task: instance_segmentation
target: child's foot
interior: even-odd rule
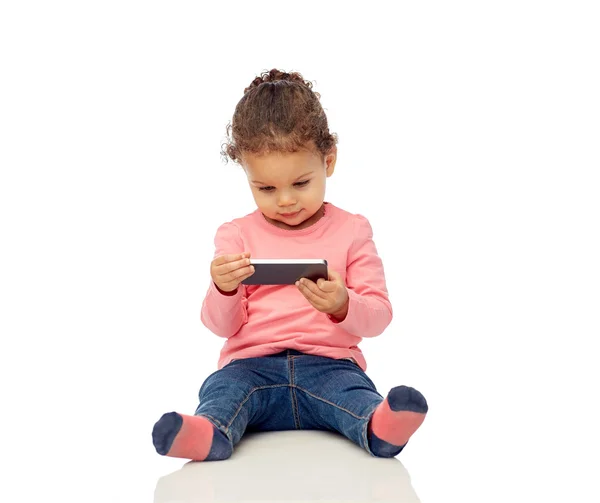
[[[158,453],[163,455],[200,461],[221,460],[229,458],[233,450],[229,439],[207,419],[201,416],[190,416],[171,412],[163,415],[154,426],[152,434],[153,443]]]
[[[420,426],[424,420],[428,409],[427,403],[423,395],[415,389],[407,386],[399,386],[390,390],[387,397],[376,409],[369,423],[368,430],[369,445],[374,455],[381,457],[392,457],[398,454],[404,447],[412,435]]]

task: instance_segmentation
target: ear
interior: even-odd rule
[[[333,173],[334,171],[337,158],[337,147],[338,146],[334,145],[330,152],[325,158],[326,177],[330,177]]]

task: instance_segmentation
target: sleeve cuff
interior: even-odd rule
[[[216,301],[217,301],[221,310],[226,311],[230,311],[234,309],[239,306],[240,299],[243,295],[243,288],[241,284],[239,285],[237,290],[234,295],[226,295],[219,290],[214,282],[211,279],[210,287],[211,293]]]
[[[358,295],[352,290],[347,288],[349,300],[348,301],[348,308],[346,316],[342,321],[337,320],[336,318],[329,314],[327,316],[331,322],[341,327],[346,329],[351,323],[349,319],[354,311],[354,307],[358,299]]]

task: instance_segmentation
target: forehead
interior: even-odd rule
[[[260,155],[245,153],[243,157],[244,158],[243,165],[249,177],[254,180],[259,180],[264,182],[274,180],[279,180],[283,181],[293,179],[321,166],[320,158],[315,153],[304,151],[290,153],[276,152]]]

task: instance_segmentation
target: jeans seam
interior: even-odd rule
[[[297,389],[318,400],[333,406],[349,414],[355,418],[361,420],[367,419],[363,428],[362,437],[364,442],[365,448],[372,456],[376,457],[374,453],[370,450],[367,433],[368,431],[368,425],[372,416],[377,408],[379,404],[376,404],[374,408],[365,416],[359,416],[348,410],[336,404],[314,394],[303,388],[292,383],[290,384],[271,385],[252,388],[247,396],[241,403],[227,426],[225,426],[220,421],[209,414],[202,413],[200,416],[205,416],[214,423],[216,427],[224,433],[231,442],[233,442],[231,437],[230,428],[243,406],[254,392],[265,389],[269,389],[288,386],[293,394]],[[296,418],[297,410],[294,408],[294,414]]]
[[[233,446],[233,440],[230,433],[229,429],[223,426],[221,422],[219,420],[208,414],[199,414],[198,417],[204,417],[208,420],[220,431],[225,435],[232,444]]]
[[[226,431],[229,429],[220,422],[220,421],[209,414],[200,414],[212,420],[219,429],[223,429]]]
[[[317,396],[305,389],[298,387],[297,388],[312,397],[335,407],[349,414],[353,417],[359,420],[366,420],[362,429],[362,437],[365,449],[371,456],[376,457],[376,455],[371,451],[368,440],[368,427],[370,420],[373,415],[379,404],[376,404],[370,412],[365,416],[359,416],[346,409],[323,398]]]
[[[374,414],[379,405],[378,403],[367,416],[368,419],[365,423],[362,434],[365,447],[365,448],[370,455],[374,457],[378,457],[371,451],[369,444],[368,437],[368,427],[372,417]]]
[[[336,404],[318,396],[314,394],[303,388],[294,385],[294,387],[314,398],[321,401],[333,406],[349,414],[355,418],[358,419],[363,420],[361,419],[366,419],[370,416],[359,416],[348,410]]]
[[[301,426],[295,390],[296,386],[294,382],[294,359],[297,357],[288,354],[288,361],[290,372],[290,391],[292,398],[292,405],[294,418],[296,429],[301,429]]]
[[[337,408],[351,415],[357,419],[368,419],[375,409],[367,416],[359,416],[355,414],[347,409],[316,395],[305,389],[294,384],[279,384],[277,385],[271,385],[252,388],[244,400],[240,404],[234,415],[225,428],[228,430],[235,419],[241,410],[243,406],[254,392],[265,389],[269,389],[288,386],[293,390],[297,389],[320,401],[324,402]],[[294,414],[296,414],[298,410],[294,409]],[[222,425],[216,418],[215,421]]]
[[[288,386],[288,384],[280,384],[278,385],[273,385],[263,386],[252,388],[244,400],[240,404],[234,415],[226,427],[227,432],[228,431],[241,410],[244,404],[248,401],[250,397],[254,392],[259,390],[275,388]]]

